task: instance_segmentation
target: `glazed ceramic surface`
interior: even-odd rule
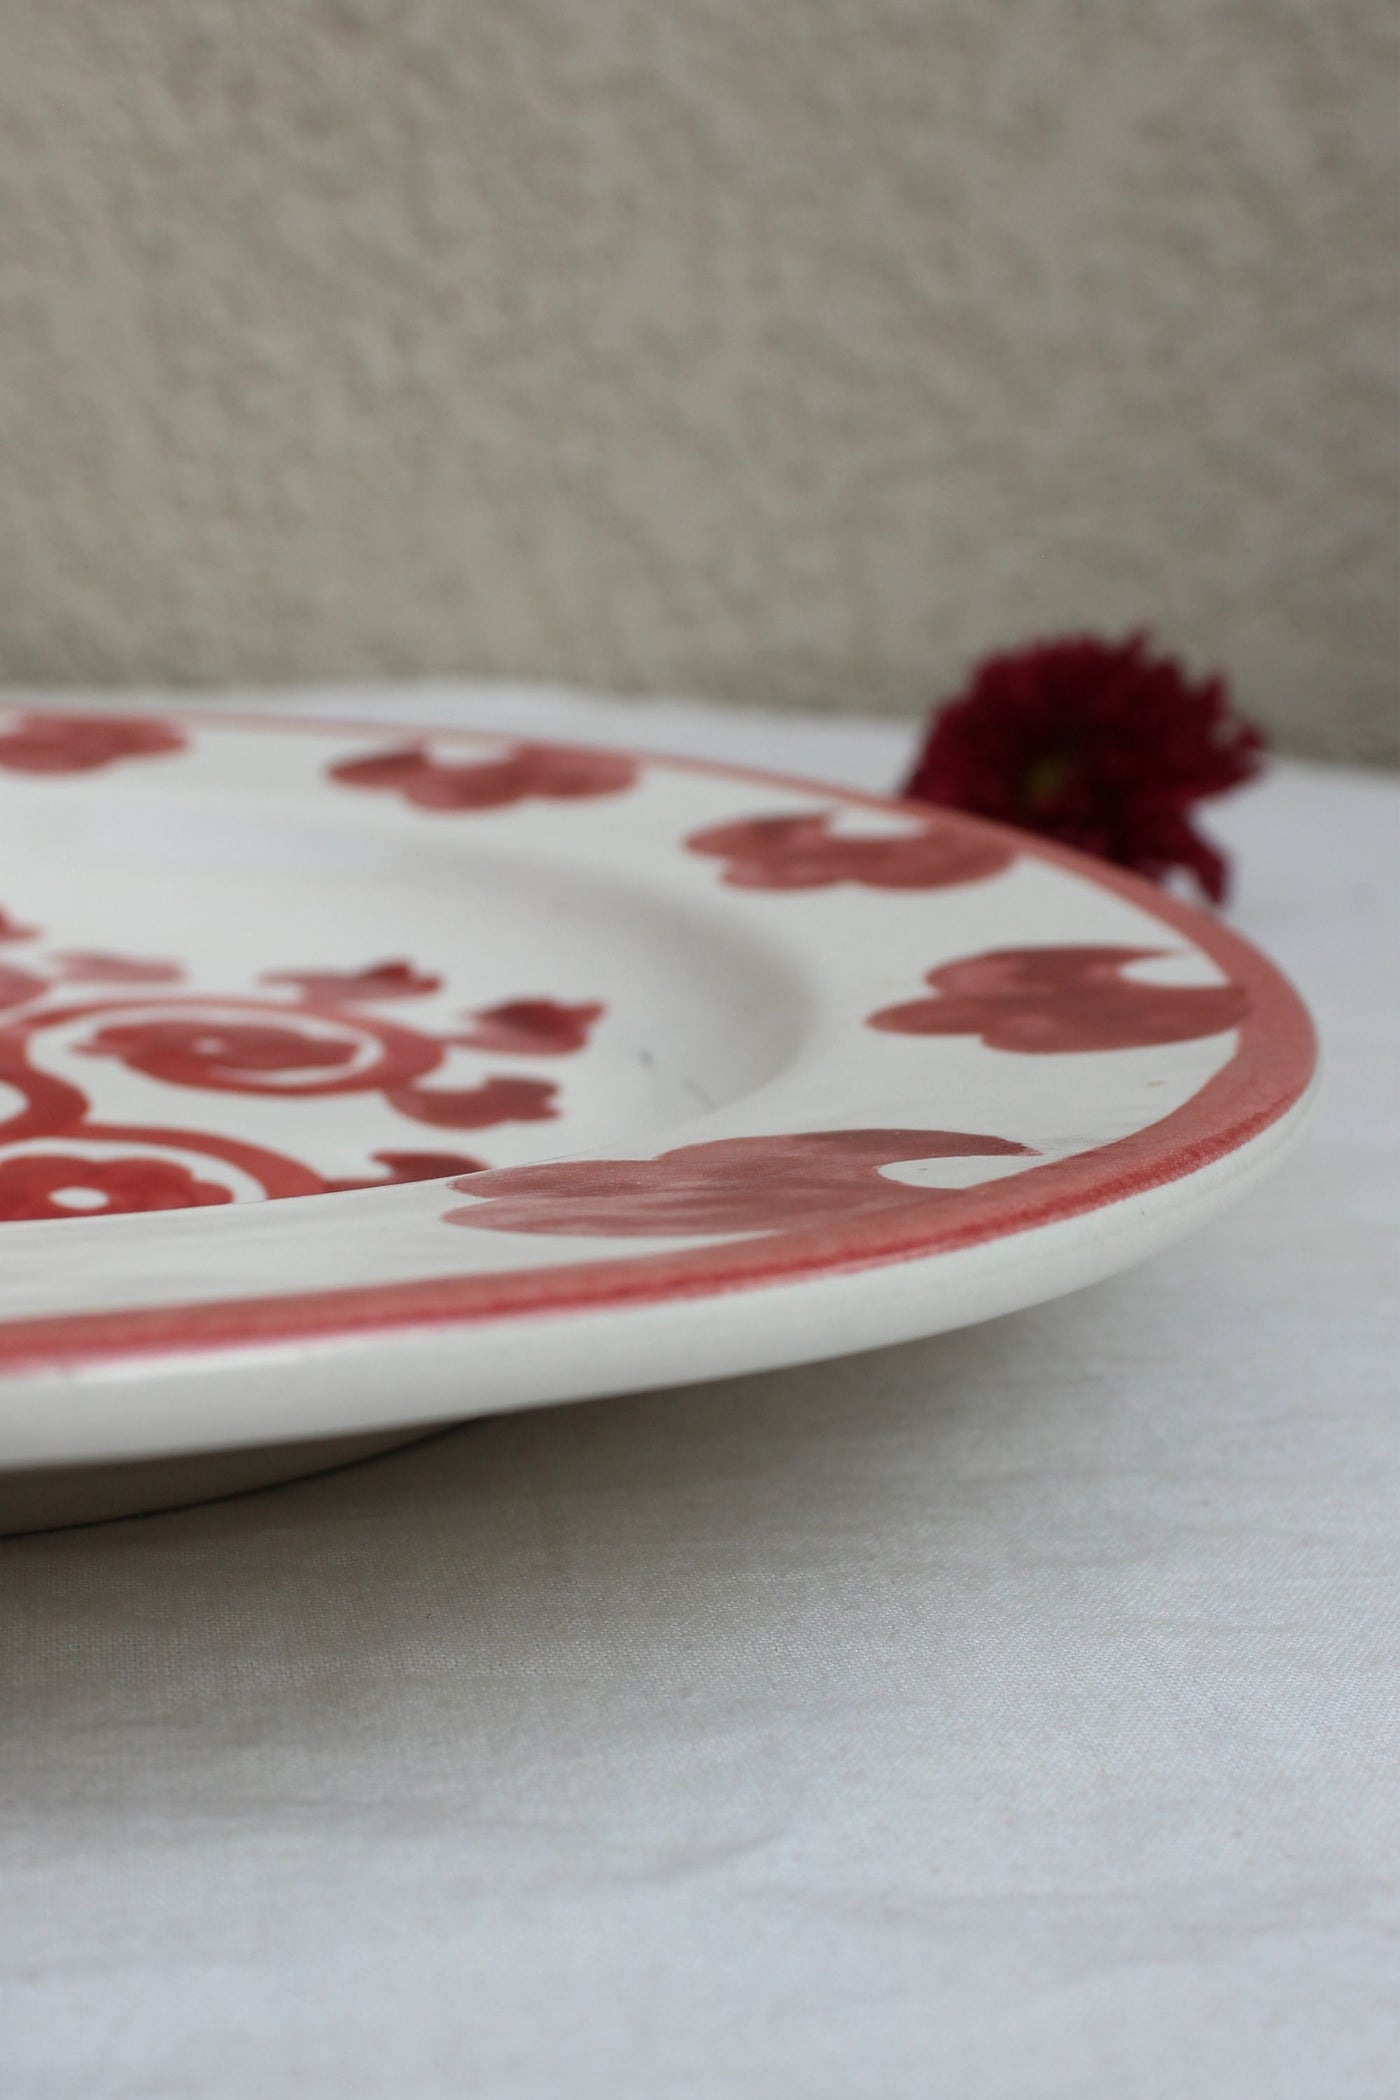
[[[1307,1015],[1273,967],[1221,925],[1118,873],[979,822],[818,785],[606,750],[506,743],[462,733],[211,716],[92,717],[0,715],[0,1461],[29,1468],[362,1433],[798,1361],[944,1329],[1090,1282],[1200,1223],[1266,1171],[1301,1125],[1315,1055]]]

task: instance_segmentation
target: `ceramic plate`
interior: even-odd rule
[[[977,821],[803,782],[628,753],[309,721],[42,713],[0,718],[0,1459],[18,1468],[396,1431],[442,1419],[791,1363],[929,1333],[1051,1296],[1109,1273],[1205,1220],[1272,1166],[1299,1125],[1315,1057],[1306,1013],[1278,972],[1221,924],[1116,871]]]

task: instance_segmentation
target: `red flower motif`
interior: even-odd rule
[[[44,980],[12,965],[0,963],[0,1008],[14,1007],[23,1004],[45,992],[48,987]]]
[[[467,1155],[448,1153],[422,1153],[407,1151],[386,1150],[376,1152],[371,1156],[390,1170],[383,1184],[355,1181],[346,1185],[350,1190],[366,1186],[393,1185],[471,1175],[483,1171],[483,1163]]]
[[[378,1021],[319,1021],[301,1011],[270,1007],[253,1019],[232,1019],[223,1011],[152,1015],[104,1025],[84,1047],[88,1054],[113,1057],[151,1078],[174,1085],[222,1091],[316,1094],[371,1091],[412,1082],[441,1063],[442,1047],[428,1037]]]
[[[1257,773],[1264,741],[1259,730],[1230,713],[1226,684],[1218,675],[1192,685],[1172,659],[1150,656],[1145,635],[1114,644],[1089,637],[1067,638],[988,658],[967,691],[937,714],[904,792],[914,798],[970,811],[1044,835],[1159,880],[1176,866],[1189,869],[1213,902],[1225,895],[1228,868],[1220,852],[1192,828],[1188,814],[1194,802],[1230,790]]]
[[[423,997],[441,990],[443,979],[399,958],[351,969],[267,972],[263,982],[296,988],[300,1000],[141,993],[133,989],[184,977],[180,965],[97,951],[47,953],[32,969],[0,963],[0,1118],[4,1144],[102,1145],[106,1154],[89,1170],[69,1153],[6,1155],[3,1220],[235,1201],[248,1193],[274,1199],[476,1175],[486,1163],[462,1151],[384,1148],[369,1155],[380,1171],[336,1177],[232,1133],[102,1118],[79,1086],[33,1059],[34,1042],[47,1028],[68,1030],[67,1047],[89,1056],[112,1058],[157,1084],[303,1103],[316,1097],[378,1094],[383,1109],[427,1126],[461,1131],[552,1120],[559,1114],[557,1086],[496,1073],[471,1086],[423,1086],[457,1047],[521,1055],[557,1056],[582,1048],[604,1006],[526,997],[466,1015],[467,1032],[437,1034],[364,1010],[375,1002]],[[230,1183],[199,1180],[172,1154],[205,1157]],[[0,910],[0,942],[38,938]],[[89,982],[100,988],[74,1002],[64,989]]]
[[[183,1163],[149,1156],[96,1159],[65,1153],[27,1153],[0,1160],[0,1221],[36,1220],[226,1204],[232,1200],[231,1192],[220,1184],[199,1180]]]
[[[5,1155],[0,1220],[229,1202],[248,1194],[276,1199],[467,1176],[486,1171],[483,1160],[461,1151],[382,1148],[360,1174],[329,1176],[291,1156],[224,1132],[104,1119],[81,1088],[33,1059],[34,1042],[46,1029],[84,1027],[86,1039],[67,1045],[89,1056],[113,1058],[157,1084],[305,1103],[316,1097],[377,1094],[384,1110],[447,1130],[481,1130],[504,1124],[551,1120],[559,1114],[556,1085],[497,1074],[468,1087],[421,1085],[456,1047],[525,1055],[561,1055],[584,1046],[601,1004],[568,1005],[545,998],[509,1001],[467,1017],[470,1033],[438,1035],[364,1010],[371,1002],[422,997],[441,990],[442,979],[400,959],[349,970],[266,972],[265,982],[297,988],[301,1001],[203,995],[143,995],[130,989],[183,977],[179,965],[93,951],[48,953],[32,970],[0,963],[0,1115],[4,1143],[100,1144],[106,1154],[94,1164],[64,1153]],[[204,1157],[229,1183],[200,1180],[172,1153]],[[38,938],[0,911],[0,941]],[[75,1003],[63,988],[91,982],[101,989]]]
[[[914,834],[857,839],[832,833],[830,813],[811,815],[767,816],[732,822],[691,835],[686,842],[690,850],[726,859],[725,882],[733,886],[777,890],[804,890],[848,882],[881,889],[930,890],[979,881],[1001,873],[1016,856],[1004,843],[933,822]]]
[[[472,1017],[471,1031],[453,1039],[459,1046],[509,1054],[558,1055],[573,1053],[587,1046],[592,1026],[605,1010],[601,1003],[563,1004],[547,999],[521,999],[484,1010]]]
[[[0,768],[23,773],[50,775],[96,770],[125,759],[148,758],[183,750],[186,740],[180,731],[166,722],[139,718],[33,713],[22,716],[15,727],[0,735]]]
[[[389,961],[356,971],[266,972],[261,981],[270,984],[287,984],[296,987],[307,1000],[328,1004],[366,1002],[428,995],[440,989],[442,979],[434,974],[418,971],[411,962]]]
[[[1150,959],[1161,951],[1110,947],[1066,947],[995,951],[958,961],[928,973],[926,981],[938,996],[886,1008],[871,1016],[869,1026],[887,1032],[917,1035],[977,1035],[990,1049],[1035,1054],[1114,1050],[1161,1045],[1206,1037],[1240,1025],[1250,1008],[1247,993],[1237,985],[1181,986],[1143,983],[1120,974],[1129,964]]]
[[[432,1089],[417,1085],[390,1088],[384,1096],[391,1106],[416,1121],[440,1128],[479,1130],[514,1122],[534,1122],[556,1118],[557,1087],[533,1080],[493,1077],[470,1089]]]
[[[465,1182],[461,1190],[481,1200],[447,1214],[448,1223],[497,1231],[560,1235],[680,1237],[780,1231],[829,1220],[863,1220],[888,1211],[956,1202],[960,1191],[917,1187],[887,1179],[878,1169],[897,1162],[940,1158],[1026,1155],[1029,1148],[1000,1138],[943,1131],[872,1129],[730,1139],[686,1146],[652,1159],[557,1162],[488,1171]]]
[[[64,979],[71,981],[144,984],[178,982],[184,974],[177,963],[152,960],[148,961],[97,952],[66,952],[54,958]]]
[[[501,759],[458,765],[443,765],[417,744],[340,763],[330,767],[330,777],[348,786],[397,793],[419,808],[442,812],[477,812],[510,807],[532,798],[573,800],[616,794],[633,786],[639,769],[634,761],[614,753],[523,744]]]

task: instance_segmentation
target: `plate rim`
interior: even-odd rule
[[[666,1304],[910,1263],[1015,1239],[1187,1180],[1306,1108],[1317,1072],[1318,1042],[1308,1007],[1282,971],[1244,935],[1142,877],[1068,846],[974,814],[938,806],[944,821],[1119,895],[1189,939],[1252,998],[1230,1060],[1177,1109],[1121,1139],[965,1192],[952,1218],[888,1218],[767,1233],[684,1250],[565,1262],[538,1269],[465,1275],[0,1320],[0,1380],[178,1357],[190,1362],[226,1359],[253,1350],[491,1324]],[[397,720],[292,715],[189,706],[142,706],[137,699],[131,718],[266,733],[537,746],[567,752],[605,752],[648,768],[697,774],[927,821],[932,805],[797,774],[617,743]],[[35,707],[27,699],[14,712],[83,715],[82,706]]]

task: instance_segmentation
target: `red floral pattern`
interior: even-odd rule
[[[160,1210],[223,1204],[233,1200],[228,1187],[198,1178],[189,1168],[175,1161],[136,1154],[118,1158],[97,1159],[76,1154],[29,1152],[0,1159],[0,1219],[13,1221],[65,1218],[81,1215]]]
[[[859,838],[833,832],[830,813],[807,815],[768,815],[713,827],[689,836],[688,849],[726,860],[724,880],[732,886],[773,890],[807,890],[847,882],[888,890],[932,890],[985,880],[1004,871],[1015,857],[1012,847],[972,829],[930,822],[921,829],[900,835]]]
[[[460,764],[441,764],[420,743],[332,765],[329,777],[348,787],[396,793],[415,806],[429,811],[458,813],[492,811],[511,807],[531,799],[573,800],[618,794],[634,786],[639,770],[635,760],[609,752],[522,743],[500,759]]]
[[[386,1097],[392,1107],[419,1122],[437,1127],[476,1130],[512,1123],[529,1123],[556,1118],[557,1088],[541,1081],[493,1076],[478,1086],[466,1089],[433,1089],[412,1085],[388,1090]]]
[[[45,979],[9,964],[0,963],[0,1009],[20,1006],[43,994],[48,989]]]
[[[428,1085],[452,1052],[465,1048],[501,1055],[554,1056],[579,1050],[602,1007],[531,999],[513,1000],[468,1017],[469,1028],[437,1032],[388,1021],[365,1004],[425,996],[441,988],[441,978],[402,959],[350,971],[268,972],[266,983],[292,987],[291,998],[227,998],[149,990],[181,975],[176,965],[87,952],[67,952],[0,965],[0,1104],[17,1095],[19,1105],[7,1114],[0,1105],[0,1221],[223,1203],[254,1189],[274,1199],[476,1173],[485,1163],[468,1153],[389,1148],[372,1154],[373,1167],[350,1178],[328,1176],[293,1158],[227,1134],[196,1128],[110,1123],[93,1115],[85,1090],[35,1055],[46,1032],[62,1030],[67,1054],[109,1059],[165,1087],[300,1101],[351,1094],[376,1095],[390,1115],[436,1128],[473,1131],[557,1117],[558,1087],[544,1080],[490,1072],[474,1085]],[[102,996],[73,999],[74,983],[102,985]],[[13,938],[30,937],[0,913],[0,924]],[[208,1165],[197,1172],[174,1154],[193,1154]]]
[[[398,960],[373,965],[357,971],[265,972],[262,981],[274,985],[286,984],[296,988],[305,999],[319,1004],[355,1003],[431,995],[441,988],[442,978],[432,973],[419,971],[409,962]]]
[[[183,973],[179,965],[168,961],[143,960],[90,951],[61,953],[53,959],[64,978],[70,981],[141,984],[175,983],[181,980]]]
[[[0,769],[39,775],[54,775],[98,770],[120,761],[169,755],[185,748],[185,736],[168,722],[129,717],[34,713],[22,715],[15,726],[0,734]]]
[[[102,1027],[81,1047],[85,1054],[112,1057],[164,1084],[217,1091],[324,1094],[380,1091],[412,1081],[440,1064],[443,1047],[433,1039],[362,1015],[348,1022],[339,1017],[274,1009],[259,1010],[253,1002],[198,1002],[196,1012],[149,1013]]]
[[[470,1175],[484,1170],[484,1162],[460,1154],[389,1150],[373,1153],[374,1159],[389,1169],[386,1185],[448,1178],[457,1175]],[[347,1186],[356,1187],[371,1185],[357,1182]]]
[[[487,1172],[462,1185],[474,1202],[447,1214],[447,1223],[496,1231],[557,1235],[673,1237],[778,1232],[831,1220],[848,1222],[958,1201],[960,1190],[917,1187],[891,1180],[879,1170],[893,1163],[944,1158],[1028,1156],[1028,1147],[998,1137],[919,1129],[868,1129],[726,1139],[686,1146],[652,1159],[552,1162]]]
[[[537,1055],[565,1055],[586,1047],[593,1026],[605,1010],[599,1003],[568,1005],[544,998],[507,1002],[474,1015],[471,1030],[453,1039],[461,1046],[496,1052]]]
[[[1001,950],[963,959],[930,972],[926,980],[936,996],[882,1009],[870,1017],[870,1026],[887,1032],[918,1035],[977,1035],[990,1048],[1027,1054],[1122,1050],[1196,1040],[1239,1026],[1249,1011],[1248,995],[1239,985],[1182,986],[1145,983],[1122,975],[1129,965],[1154,959],[1161,950],[1085,946]]]

